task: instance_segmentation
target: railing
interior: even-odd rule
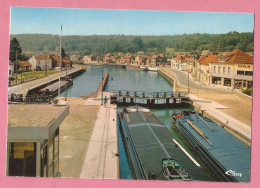
[[[37,95],[25,96],[25,97],[21,94],[15,94],[13,93],[8,95],[8,101],[11,102],[16,102],[33,103],[50,103],[52,100],[53,99],[51,95]]]
[[[119,96],[126,97],[131,97],[148,98],[169,98],[182,97],[186,97],[188,93],[187,91],[173,92],[149,92],[137,91],[119,90],[117,90],[112,91],[112,92]]]

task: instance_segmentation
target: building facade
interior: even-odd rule
[[[213,62],[209,63],[209,78],[210,84],[230,87],[233,89],[239,89],[248,88],[252,87],[253,83],[253,57],[252,57],[246,53],[239,49],[236,49],[222,56],[219,56],[218,61],[219,62]]]
[[[52,69],[52,59],[48,56],[33,56],[28,60],[31,65],[32,65],[31,69],[34,70],[36,70],[38,68],[41,70],[48,70]]]

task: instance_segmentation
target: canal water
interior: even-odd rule
[[[136,91],[153,92],[168,91],[172,91],[172,84],[170,83],[162,76],[159,73],[150,71],[143,71],[127,69],[121,67],[115,66],[103,66],[103,74],[107,71],[109,71],[109,79],[105,91],[123,90]],[[84,73],[77,77],[73,79],[73,85],[61,94],[61,96],[74,97],[79,97],[84,96],[96,91],[99,84],[102,79],[102,66],[93,66],[87,65],[87,69]],[[120,179],[133,179],[133,177],[123,143],[122,138],[120,131],[119,132],[119,143],[120,165]],[[182,141],[178,136],[171,128],[171,122],[170,118],[174,111],[182,109],[149,109],[155,113],[171,132],[176,136],[178,141],[183,145],[185,144]],[[118,112],[122,111],[123,107],[118,107]],[[188,148],[184,146],[186,149]]]

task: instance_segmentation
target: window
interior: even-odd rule
[[[215,74],[216,72],[216,66],[214,66],[213,71]]]
[[[59,128],[57,128],[55,132],[54,143],[54,176],[56,176],[59,171]]]
[[[48,166],[49,164],[48,171],[48,177],[53,177],[53,160],[54,162],[53,157],[53,136],[54,135],[50,136],[48,143]]]
[[[226,74],[226,67],[223,67],[223,74]]]
[[[218,73],[221,73],[221,67],[219,65],[218,69]]]
[[[20,176],[35,177],[36,175],[36,143],[32,142],[11,142],[13,143],[9,143],[9,175],[12,176]]]
[[[228,74],[232,73],[231,72],[231,67],[228,67]]]

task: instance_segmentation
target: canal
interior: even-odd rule
[[[172,91],[172,84],[157,72],[147,71],[131,70],[116,66],[103,66],[103,73],[109,70],[109,79],[107,85],[105,89],[107,91],[119,90],[140,91],[148,92],[163,91]],[[102,79],[102,66],[93,66],[87,65],[87,71],[77,77],[73,81],[73,85],[61,94],[61,96],[74,97],[79,97],[87,95],[91,93],[95,92],[99,84]],[[120,131],[119,132],[119,143],[120,165],[120,179],[132,179],[133,177],[129,164],[128,158],[127,158]],[[184,145],[180,138],[178,136],[171,128],[171,123],[170,118],[173,112],[180,109],[149,109],[155,113],[171,132],[177,137],[178,141]],[[118,113],[124,108],[122,107],[118,107]],[[184,146],[186,149],[188,148]]]

